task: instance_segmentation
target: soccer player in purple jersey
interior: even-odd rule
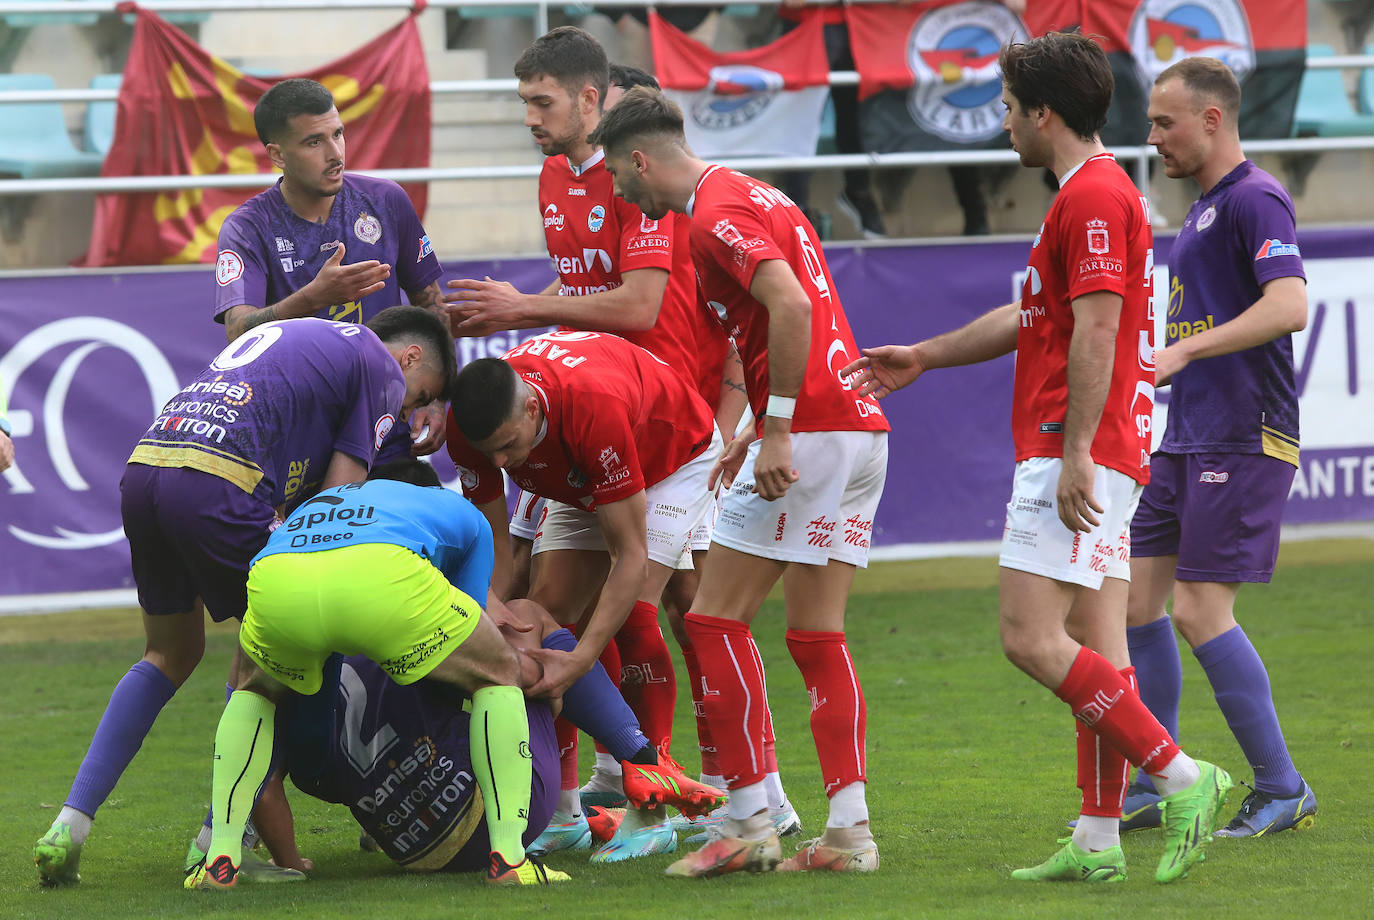
[[[289,79],[274,85],[254,108],[255,128],[272,162],[284,175],[274,186],[246,201],[226,219],[219,233],[214,315],[231,341],[254,326],[271,320],[312,316],[348,322],[365,322],[381,310],[399,303],[402,288],[412,304],[442,315],[439,280],[442,269],[408,195],[393,181],[345,173],[345,130],[330,91],[308,79]],[[420,408],[409,421],[417,455],[431,453],[443,444],[445,416],[443,403]]]
[[[266,544],[280,506],[288,511],[320,489],[362,480],[388,432],[405,413],[447,391],[457,365],[444,322],[422,308],[405,306],[382,311],[365,326],[311,318],[263,324],[235,340],[198,376],[170,400],[134,449],[121,483],[121,509],[147,640],[145,653],[116,686],[59,816],[33,850],[42,884],[78,883],[78,860],[95,815],[138,750],[158,714],[199,663],[204,650],[204,608],[216,622],[244,616],[249,561]]]
[[[1195,179],[1203,193],[1190,209],[1172,249],[1166,347],[1157,354],[1158,382],[1172,383],[1167,428],[1132,526],[1128,643],[1142,698],[1173,736],[1177,734],[1182,669],[1172,624],[1183,634],[1210,681],[1217,702],[1254,772],[1255,786],[1232,821],[1215,835],[1242,838],[1312,825],[1316,798],[1293,764],[1280,727],[1265,665],[1233,613],[1240,584],[1269,582],[1277,558],[1281,517],[1298,461],[1298,404],[1290,333],[1303,329],[1307,319],[1306,283],[1297,241],[1293,203],[1279,182],[1243,156],[1237,123],[1242,92],[1232,72],[1217,59],[1191,56],[1160,73],[1149,99],[1150,142],[1160,151],[1168,177]],[[1159,824],[1158,799],[1147,777],[1131,787],[1122,821],[1138,827]],[[1172,622],[1164,607],[1173,594]]]

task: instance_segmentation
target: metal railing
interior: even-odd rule
[[[66,192],[118,193],[210,188],[264,188],[277,180],[278,173],[33,179],[0,179],[0,198]],[[1020,161],[1015,151],[1004,150],[957,150],[933,152],[839,154],[804,157],[757,157],[720,159],[723,164],[743,170],[791,171],[795,170],[1015,164]],[[414,0],[148,0],[139,6],[154,12],[274,12],[293,10],[411,10]],[[541,168],[539,162],[525,165],[466,167],[440,167],[370,170],[364,174],[403,182],[427,182],[537,178]],[[1374,149],[1374,136],[1366,137],[1254,140],[1243,143],[1247,153],[1299,154]],[[0,91],[0,104],[56,102],[66,104],[116,101],[119,89],[79,89]],[[5,3],[0,14],[116,13],[116,0],[18,0]],[[436,8],[489,8],[533,6],[537,34],[548,29],[548,8],[585,4],[551,3],[547,0],[430,0],[428,6]],[[433,81],[429,87],[434,94],[514,93],[518,82],[513,79]],[[1150,146],[1110,147],[1118,159],[1133,161],[1136,183],[1143,189],[1147,187],[1149,158],[1158,156]],[[1340,55],[1308,58],[1305,66],[1311,69],[1345,69],[1374,67],[1374,55]],[[701,0],[614,0],[616,6],[698,6]],[[829,85],[856,85],[860,79],[856,71],[831,71]],[[861,3],[880,3],[892,0],[846,0]]]

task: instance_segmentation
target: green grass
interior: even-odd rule
[[[1273,585],[1242,590],[1241,619],[1267,662],[1290,748],[1322,806],[1315,830],[1255,840],[1216,840],[1191,878],[1163,888],[1152,881],[1161,832],[1143,831],[1124,838],[1131,880],[1108,891],[1011,882],[1009,870],[1043,860],[1077,807],[1071,721],[1064,706],[1008,664],[998,650],[994,561],[983,559],[882,564],[861,576],[849,609],[849,638],[869,704],[869,801],[883,865],[873,877],[731,877],[704,882],[670,881],[661,876],[669,857],[595,868],[576,856],[556,855],[549,863],[575,875],[572,884],[540,891],[487,891],[474,876],[404,876],[381,857],[358,852],[356,828],[346,810],[293,795],[301,850],[319,866],[307,884],[212,893],[181,891],[180,859],[209,801],[210,756],[233,638],[224,628],[213,629],[202,667],[169,705],[101,814],[83,854],[83,884],[72,890],[40,890],[30,859],[31,846],[56,814],[112,686],[143,650],[138,616],[127,610],[0,618],[0,777],[0,917],[53,917],[605,917],[609,918],[860,917],[1350,917],[1374,916],[1369,860],[1374,794],[1368,780],[1374,721],[1364,674],[1374,645],[1374,542],[1348,541],[1286,545]],[[807,721],[807,697],[783,645],[780,605],[771,600],[754,626],[769,672],[784,782],[808,830],[821,829],[826,811]],[[1186,654],[1182,741],[1188,751],[1250,778],[1196,663]],[[676,755],[694,767],[689,707],[680,705]]]

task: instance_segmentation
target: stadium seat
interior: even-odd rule
[[[836,140],[836,126],[833,96],[827,96],[822,112],[816,154],[821,155],[828,155],[837,153]]]
[[[177,12],[167,11],[159,11],[158,15],[164,20],[170,23],[183,26],[201,24],[208,20],[210,12],[198,11],[181,11]],[[135,13],[127,13],[123,15],[124,24],[133,25],[137,17]]]
[[[728,4],[721,8],[722,16],[731,16],[743,18],[753,17],[759,13],[760,7],[758,4]]]
[[[4,10],[7,0],[0,0],[0,17],[11,29],[24,29],[53,24],[70,24],[87,26],[96,24],[100,14],[91,12],[55,13],[5,13]]]
[[[16,175],[23,178],[48,178],[98,175],[103,159],[101,154],[76,150],[68,134],[60,103],[0,104],[0,136],[5,140],[0,146],[0,174]],[[0,74],[0,90],[43,90],[56,88],[53,79],[45,74]]]
[[[1340,69],[1306,69],[1303,74],[1294,119],[1293,136],[1344,137],[1374,135],[1374,115],[1361,115],[1353,109]],[[1334,56],[1334,50],[1330,45],[1308,45],[1308,58]]]
[[[115,101],[106,102],[88,102],[84,121],[83,150],[100,154],[102,157],[108,153],[113,139],[117,106]],[[118,89],[122,82],[122,74],[100,74],[91,79],[91,89]]]
[[[537,6],[462,6],[457,8],[458,15],[462,18],[468,19],[491,18],[524,18],[531,19],[537,14]]]
[[[1364,115],[1374,115],[1374,67],[1366,67],[1360,71],[1357,93],[1359,110]],[[1367,55],[1374,55],[1374,44],[1364,46],[1363,53]]]

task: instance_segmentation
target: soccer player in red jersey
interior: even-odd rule
[[[865,705],[843,633],[846,600],[856,566],[866,565],[873,516],[885,481],[888,424],[875,400],[859,395],[839,370],[858,352],[813,228],[790,199],[766,183],[697,159],[686,145],[681,111],[656,91],[634,88],[603,118],[591,141],[602,144],[617,193],[657,220],[672,211],[692,217],[691,250],[703,295],[717,312],[743,358],[749,401],[758,421],[755,436],[735,438],[718,465],[727,483],[696,601],[685,621],[708,687],[705,710],[729,788],[729,816],[714,841],[670,867],[669,874],[699,878],[733,871],[774,869],[782,855],[767,809],[764,748],[766,697],[762,662],[748,627],[771,587],[782,577],[786,596],[787,642],[812,697],[812,726],[830,807],[826,831],[783,864],[783,869],[871,870],[878,865],[865,799]]]
[[[1150,423],[1155,379],[1152,295],[1153,250],[1147,201],[1099,141],[1114,85],[1110,67],[1102,48],[1079,33],[1051,33],[1002,51],[1004,127],[1024,166],[1053,169],[1061,189],[1033,243],[1020,300],[995,309],[958,330],[913,345],[872,348],[846,369],[862,382],[860,392],[884,396],[934,368],[967,364],[1017,352],[1012,424],[1017,463],[1001,551],[1001,637],[1007,658],[1066,702],[1077,719],[1078,780],[1083,807],[1070,842],[1040,866],[1013,872],[1018,880],[1124,881],[1126,869],[1118,832],[1128,759],[1153,777],[1165,799],[1165,851],[1155,874],[1161,883],[1180,878],[1199,858],[1232,783],[1225,771],[1184,754],[1137,696],[1125,642],[1125,609],[1130,575],[1129,524],[1149,473]]]
[[[694,385],[713,409],[719,407],[721,431],[732,433],[744,406],[743,399],[722,400],[722,371],[729,342],[698,294],[687,239],[689,221],[670,215],[656,222],[616,196],[599,148],[586,140],[598,122],[610,86],[608,58],[596,39],[578,27],[560,27],[535,40],[513,66],[526,112],[525,122],[546,158],[539,181],[539,206],[548,250],[559,277],[542,292],[525,294],[505,282],[469,279],[453,281],[447,298],[465,319],[454,330],[459,335],[480,335],[499,330],[548,326],[613,332],[651,351]],[[544,504],[523,493],[511,521],[517,584],[528,583],[527,595],[547,607],[561,623],[574,623],[583,611],[574,609],[576,574],[596,569],[584,553],[602,553],[595,541],[553,537],[543,528]],[[647,734],[660,746],[670,741],[676,689],[672,663],[659,628],[656,606],[637,609],[607,653],[607,667],[617,684],[626,675],[625,691]],[[695,696],[699,697],[699,671],[681,620],[696,590],[692,566],[686,568],[670,582],[669,620],[684,650]],[[623,798],[615,759],[603,755],[584,793]],[[569,792],[576,792],[576,733],[560,722],[560,744],[567,752]],[[709,527],[703,525],[692,547],[702,554],[709,543]],[[578,801],[568,794],[559,812],[576,818]]]

